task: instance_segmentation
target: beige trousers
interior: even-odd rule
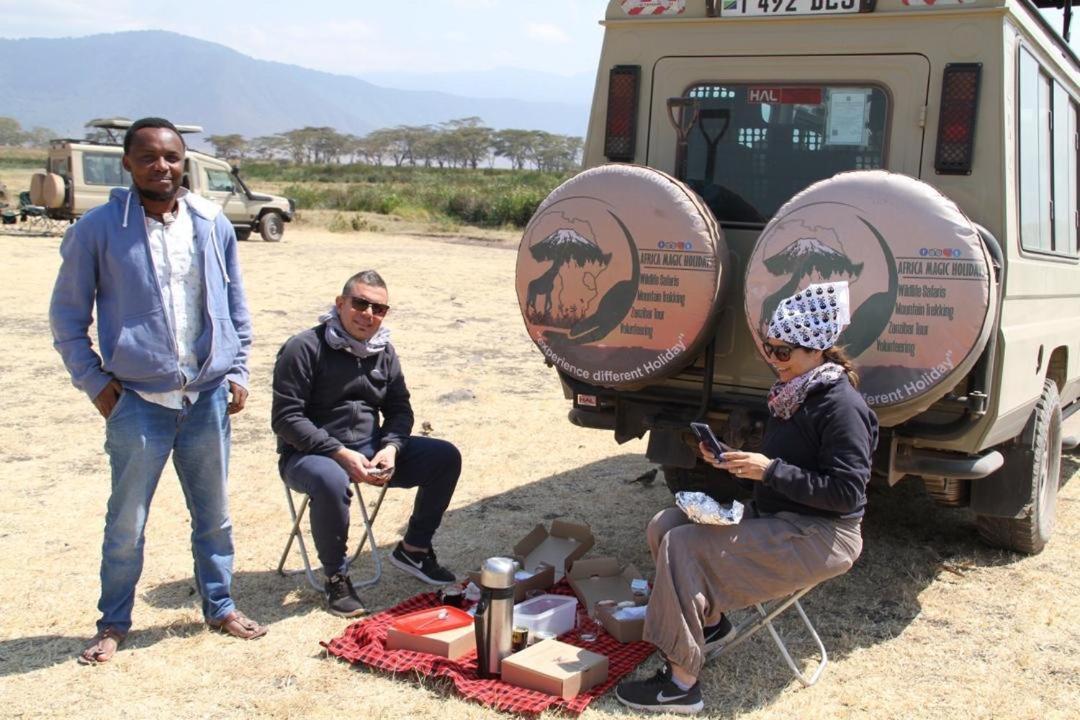
[[[668,660],[698,677],[704,662],[704,627],[718,623],[722,613],[780,597],[848,571],[861,552],[860,519],[839,520],[785,512],[750,518],[751,506],[740,524],[727,526],[693,524],[677,507],[660,511],[648,524],[647,537],[657,570],[646,616],[643,639],[654,644]]]

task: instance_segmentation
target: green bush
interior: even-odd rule
[[[294,200],[298,209],[310,209],[326,207],[323,199],[324,191],[316,187],[310,185],[290,184],[281,191],[285,196]]]
[[[274,163],[248,163],[242,173],[251,179],[287,183],[282,192],[295,200],[300,209],[318,208],[356,213],[363,212],[410,217],[446,218],[452,222],[491,227],[509,226],[524,227],[542,200],[569,175],[489,168],[473,170],[441,168],[368,166],[364,165],[282,165]]]

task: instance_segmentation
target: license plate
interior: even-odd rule
[[[874,0],[720,0],[721,16],[727,17],[738,16],[789,16],[856,13],[872,11]]]

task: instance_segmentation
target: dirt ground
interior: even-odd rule
[[[0,481],[7,495],[0,521],[0,694],[8,717],[257,717],[472,718],[501,716],[432,687],[356,669],[324,656],[319,643],[338,635],[348,622],[328,615],[300,576],[280,577],[274,571],[289,526],[269,422],[271,368],[276,350],[289,335],[312,325],[351,272],[373,266],[387,277],[393,309],[387,321],[406,370],[418,420],[463,450],[465,473],[437,541],[440,559],[459,572],[475,567],[486,556],[503,553],[537,521],[558,517],[591,523],[598,542],[592,554],[609,554],[651,570],[642,531],[650,515],[671,502],[661,480],[650,486],[629,482],[650,468],[641,440],[618,447],[608,433],[571,427],[556,376],[525,336],[513,289],[515,241],[457,243],[417,237],[366,233],[339,234],[289,227],[283,244],[245,243],[240,251],[256,331],[249,408],[234,420],[231,499],[237,549],[235,591],[241,609],[271,626],[267,638],[246,644],[208,632],[202,624],[191,574],[187,513],[171,467],[161,482],[150,518],[144,571],[136,599],[133,634],[112,664],[86,669],[73,660],[94,628],[103,514],[109,486],[102,422],[85,396],[73,389],[51,344],[46,312],[58,261],[59,238],[0,235],[5,257],[0,294]],[[830,665],[818,686],[802,690],[783,665],[766,633],[707,668],[703,678],[708,713],[719,718],[1075,718],[1080,707],[1080,482],[1062,488],[1056,536],[1043,554],[1029,558],[988,549],[977,541],[970,515],[935,507],[914,483],[872,491],[864,554],[851,572],[818,588],[804,601],[829,650]],[[377,529],[379,548],[387,552],[401,535],[411,504],[411,490],[390,493]],[[383,609],[423,589],[390,567],[380,585],[361,593],[370,607]],[[593,704],[584,717],[629,717],[610,695]],[[814,660],[808,644],[793,643],[798,660]],[[1065,471],[1071,477],[1080,466],[1070,456]]]

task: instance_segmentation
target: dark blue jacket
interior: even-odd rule
[[[767,467],[762,482],[753,483],[755,505],[760,512],[789,511],[802,514],[849,518],[863,516],[866,503],[866,490],[871,470],[871,457],[879,438],[877,417],[845,378],[831,385],[812,389],[799,409],[786,421],[771,416],[765,428],[762,453],[775,460]]]
[[[409,438],[414,420],[409,393],[396,352],[390,343],[384,350],[367,358],[358,358],[342,350],[333,350],[325,340],[325,324],[294,335],[280,348],[274,370],[271,427],[278,437],[278,452],[287,455],[295,452],[328,455],[345,446],[371,453],[391,444],[401,450]]]

